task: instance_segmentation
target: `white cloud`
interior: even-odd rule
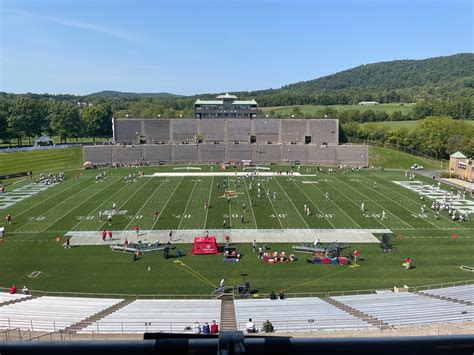
[[[30,17],[40,21],[43,21],[53,23],[72,28],[76,28],[90,31],[102,34],[122,40],[137,43],[144,43],[143,39],[136,35],[128,31],[108,26],[100,25],[88,22],[82,21],[61,17],[52,16],[41,14],[17,10],[2,10],[2,12],[9,13],[17,15]]]

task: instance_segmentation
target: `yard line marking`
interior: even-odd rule
[[[272,207],[276,217],[280,224],[281,228],[281,229],[285,229],[284,228],[273,204],[268,194],[267,198],[269,201]],[[263,191],[264,194],[267,195],[266,192],[266,190],[263,184],[263,182],[259,177],[259,181],[261,184]]]
[[[123,206],[125,206],[128,201],[136,194],[144,188],[151,180],[150,178],[150,180],[143,184],[143,186],[138,189],[130,196],[125,201],[122,205]],[[106,216],[106,220],[99,226],[98,230],[101,230],[104,225],[108,222]],[[122,230],[125,231],[125,230],[126,229]],[[132,220],[133,222],[133,217]]]
[[[252,199],[251,201],[249,190],[248,190],[245,177],[243,178],[247,194],[249,203],[252,213],[254,221],[255,227],[257,229],[258,229],[257,222],[254,211],[252,204]]]
[[[200,180],[197,178],[196,178],[191,192],[189,196],[188,200],[186,204],[183,212],[181,216],[180,221],[178,225],[177,230],[179,230],[183,220],[186,213],[186,211],[190,201],[191,201],[192,196],[198,181]]]
[[[369,197],[369,196],[362,193],[354,188],[349,184],[348,184],[342,180],[337,178],[336,175],[334,175],[335,179],[336,179],[344,184],[344,185],[349,186],[349,188],[355,191],[359,194],[365,197],[370,200],[377,205],[383,209],[381,210],[385,210],[387,208],[384,208],[379,204]],[[408,223],[404,221],[399,217],[396,214],[390,213],[403,223],[410,227],[412,229],[414,229],[414,227]],[[377,221],[381,224],[388,228],[382,221]],[[353,200],[349,198],[353,203],[357,205]],[[346,196],[348,199],[347,195]]]
[[[95,193],[88,198],[81,202],[80,204],[73,208],[67,211],[67,212],[50,224],[45,228],[40,231],[40,232],[44,232],[50,227],[62,219],[67,215],[78,208],[101,192],[106,188],[102,188],[104,189],[100,189]],[[107,185],[107,188],[113,185],[114,183],[115,182],[112,182]],[[74,195],[67,199],[60,203],[60,204],[70,199],[70,198],[76,196]],[[89,187],[96,185],[98,184],[93,184]],[[115,179],[116,183],[119,179]]]
[[[153,224],[150,230],[153,230],[156,224],[161,217],[167,205],[173,196],[178,187],[181,183],[184,177],[185,176],[182,176],[178,183],[175,187],[165,204],[161,209],[161,211],[160,213]]]
[[[93,215],[95,212],[96,211],[99,209],[108,201],[118,193],[125,187],[128,185],[124,185],[102,203],[92,211],[92,214],[90,212],[89,215]],[[85,221],[85,219],[84,219],[82,220],[81,220],[77,223],[71,228],[70,229],[71,231],[75,230],[76,227],[81,223]]]
[[[321,214],[322,215],[324,216],[325,215],[313,201],[296,183],[296,181],[294,181],[294,184],[306,197]],[[327,217],[324,217],[329,223],[332,227],[333,228],[335,229],[335,227]]]
[[[48,213],[49,212],[56,207],[69,200],[79,194],[82,193],[92,187],[96,185],[94,184],[92,184],[84,189],[80,190],[74,194],[70,196],[54,206],[54,207],[49,208],[47,211],[44,212]],[[16,231],[22,231],[26,230],[24,228],[31,223],[35,221],[32,220],[23,225]]]
[[[332,203],[338,208],[351,220],[353,221],[358,228],[362,228],[354,219],[339,206],[336,202],[331,199],[330,198],[331,203]],[[311,184],[311,186],[315,188],[323,195],[324,195],[320,188],[314,184]],[[344,195],[344,196],[352,201],[355,205],[359,207],[356,203],[345,194]],[[387,228],[383,223],[379,223],[385,226]],[[330,188],[334,189],[333,187]]]
[[[411,214],[412,213],[416,213],[409,210],[404,206],[400,203],[399,203],[394,200],[392,201],[394,202],[400,206]],[[438,228],[439,227],[429,221],[428,219],[422,219],[424,220],[436,228]],[[371,183],[375,182],[374,181],[369,179],[365,177],[362,177]],[[378,194],[383,196],[382,194],[375,189],[373,190]],[[365,186],[361,181],[360,184],[364,185]]]
[[[207,206],[205,218],[203,229],[206,229],[207,222],[209,209],[211,201],[211,197],[212,191],[214,184],[214,176],[212,176],[212,179],[209,194],[207,202]]]
[[[277,178],[277,177],[272,178],[276,181],[280,188],[284,193],[287,197],[293,206],[297,213],[303,221],[307,228],[307,229],[311,229],[296,207],[292,200],[288,195],[279,182]]]
[[[33,206],[29,207],[28,209],[24,210],[20,213],[15,215],[15,218],[22,215],[33,208],[45,203],[54,197],[63,192],[64,192],[77,185],[71,185],[70,187],[63,189],[62,189],[56,193],[44,200],[38,203],[34,203]],[[71,179],[65,183],[70,181],[75,181],[72,179]],[[40,194],[36,195],[39,196]],[[62,184],[63,186],[64,184],[64,183]],[[28,202],[31,203],[33,202]]]
[[[440,214],[440,217],[445,219],[449,221],[450,222],[454,223],[462,228],[464,228],[465,227],[455,221],[453,221],[449,218],[445,216],[442,214]],[[382,183],[381,186],[391,190],[398,194],[400,196],[404,197],[405,195],[393,189],[388,186],[384,186]],[[406,197],[412,200],[417,204],[419,203],[418,201],[411,197],[410,193],[409,195],[406,195]],[[373,181],[367,178],[366,178],[367,180],[371,181]],[[407,190],[407,192],[409,191],[411,190]],[[430,223],[430,224],[434,225],[431,223]],[[437,228],[439,228],[438,226]],[[421,204],[420,205],[421,207]]]
[[[164,184],[165,180],[162,180],[161,183],[150,196],[145,202],[142,206],[137,213],[135,213],[133,217],[124,229],[125,230],[123,231],[128,230],[129,226],[133,221],[136,216],[139,215],[145,206],[151,199],[160,189],[163,184]]]
[[[231,230],[232,226],[232,212],[230,211],[232,211],[231,207],[232,201],[231,199],[229,204],[228,202],[229,212],[229,227]],[[230,181],[228,176],[227,178],[227,189],[229,192],[230,188]]]

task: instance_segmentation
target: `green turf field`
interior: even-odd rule
[[[28,285],[30,289],[62,291],[146,294],[209,294],[222,277],[226,277],[229,285],[241,283],[241,273],[246,272],[253,291],[261,293],[284,289],[288,292],[310,292],[376,288],[408,285],[412,286],[468,279],[473,275],[459,269],[461,265],[474,266],[474,221],[465,222],[451,221],[446,211],[437,221],[429,209],[430,201],[420,201],[418,194],[392,182],[406,180],[403,171],[373,171],[337,173],[320,172],[308,177],[296,177],[292,182],[285,176],[273,178],[260,178],[262,197],[257,197],[256,182],[245,179],[238,188],[233,177],[145,177],[131,183],[124,183],[124,176],[140,169],[107,169],[108,176],[103,183],[96,183],[94,177],[99,171],[85,172],[78,182],[71,173],[63,182],[3,210],[2,215],[11,214],[14,222],[0,246],[0,286]],[[359,267],[353,268],[336,265],[314,265],[306,263],[307,254],[298,254],[299,261],[289,264],[268,265],[256,258],[250,245],[236,245],[243,257],[240,263],[224,263],[221,256],[186,256],[180,259],[186,266],[174,263],[175,258],[164,260],[160,253],[145,255],[134,263],[131,255],[111,252],[109,246],[82,246],[66,250],[55,239],[69,231],[101,231],[106,223],[98,221],[98,210],[111,210],[114,201],[125,214],[114,216],[112,231],[131,230],[137,223],[144,229],[220,229],[223,219],[229,219],[233,228],[276,229],[390,228],[393,232],[392,242],[398,249],[397,253],[382,254],[378,244],[351,245],[351,249],[360,248],[362,260]],[[223,196],[225,183],[239,194],[229,204]],[[401,265],[406,256],[414,258],[415,270],[405,271]],[[271,250],[291,252],[291,244],[270,244]],[[171,171],[173,167],[145,168],[145,174],[161,171]],[[43,274],[35,280],[27,276],[38,269]],[[305,202],[313,211],[309,217],[302,212]],[[300,167],[301,174],[313,172],[313,167]],[[192,245],[177,245],[188,255]],[[421,204],[426,204],[429,210],[425,215],[420,212]],[[152,216],[154,210],[161,211],[160,217],[156,222]],[[380,220],[382,210],[386,211],[389,220]],[[24,181],[8,188],[18,188],[30,182]],[[367,209],[366,214],[359,211],[362,201]],[[265,194],[267,190],[276,193],[276,199]],[[210,208],[206,210],[202,206],[207,199]],[[243,212],[245,224],[239,220]],[[326,191],[331,200],[325,200]],[[243,203],[248,207],[242,212]],[[208,172],[210,167],[201,167]]]
[[[303,105],[285,106],[263,107],[260,108],[264,113],[273,111],[275,114],[290,115],[292,114],[294,108],[298,107],[302,113],[309,116],[314,115],[328,108],[341,111],[352,110],[366,111],[368,110],[379,111],[383,111],[389,114],[393,113],[395,111],[400,111],[404,114],[408,114],[412,112],[413,104],[407,103],[403,104],[395,103],[389,104],[381,104],[373,106],[347,105]]]

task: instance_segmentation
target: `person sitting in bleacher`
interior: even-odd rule
[[[265,323],[264,321],[262,328],[265,333],[269,333],[274,331],[274,328],[271,322],[267,319]]]
[[[249,318],[249,320],[245,325],[247,333],[257,333],[257,330],[254,323],[253,324],[252,318]]]
[[[277,296],[274,291],[272,291],[269,296],[270,300],[276,300],[277,298]]]

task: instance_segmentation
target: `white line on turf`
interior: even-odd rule
[[[387,210],[389,209],[385,208],[378,203],[367,195],[366,195],[359,191],[354,188],[349,184],[340,179],[338,179],[334,174],[335,179],[339,181],[350,188],[351,189],[364,196],[369,200],[376,204],[377,205],[381,208],[381,210]],[[412,228],[410,229],[414,229],[414,227],[410,224],[406,222],[395,214],[393,213],[391,213],[392,215],[403,223],[410,227]],[[380,221],[378,222],[386,227],[387,227],[385,224]]]
[[[127,186],[128,185],[124,185],[114,193],[108,198],[104,201],[91,212],[90,211],[89,215],[94,215],[95,212],[100,209],[100,208],[117,194],[122,191],[123,188]],[[82,219],[71,228],[69,229],[71,230],[75,230],[78,225],[85,221],[85,219]]]
[[[413,212],[408,209],[403,205],[395,200],[391,200],[395,203],[411,214],[413,213],[417,213],[417,211]],[[428,220],[426,219],[422,219],[431,225],[436,228],[438,228],[438,226],[432,223]],[[375,182],[363,176],[364,179],[368,181],[369,181],[370,184],[374,184],[372,183]],[[374,191],[378,194],[384,197],[385,197],[384,195],[375,189]],[[361,182],[358,182],[361,184],[365,186],[367,186]],[[379,186],[385,187],[384,186],[380,184]],[[371,187],[366,187],[369,188]]]
[[[257,222],[254,211],[252,204],[252,202],[248,188],[247,189],[246,179],[244,178],[243,180],[244,182],[247,195],[250,208],[252,212],[254,222],[256,230],[257,228],[258,230]]]
[[[207,207],[205,217],[204,226],[203,224],[203,229],[206,229],[207,222],[209,209],[211,202],[211,197],[214,184],[214,175],[212,178],[209,194],[207,202]]]
[[[102,192],[103,192],[104,189],[100,189],[100,190],[93,194],[88,198],[83,201],[70,210],[69,210],[59,218],[57,219],[52,223],[40,231],[43,232],[47,230],[47,229],[55,224],[61,220],[66,216],[73,211],[77,209],[85,203],[90,200],[98,194]],[[108,184],[107,183],[107,188],[113,185],[113,182],[112,182]]]
[[[196,178],[192,189],[187,202],[185,206],[184,210],[181,216],[180,221],[178,225],[177,230],[179,230],[182,223],[186,214],[187,209],[192,197],[194,191],[196,187],[197,183],[200,180]]]
[[[272,207],[275,214],[275,216],[279,222],[282,229],[284,229],[284,228],[278,214],[275,209],[274,205],[269,197],[270,196],[267,196],[267,198],[269,201]],[[263,184],[263,182],[260,178],[259,181],[261,184],[263,191],[264,195],[267,195],[266,193],[266,189]]]
[[[134,214],[133,218],[130,221],[126,226],[124,229],[124,230],[128,230],[129,227],[132,223],[135,217],[140,214],[140,213],[146,205],[153,197],[157,191],[159,191],[164,182],[164,180],[162,180],[160,184],[150,196],[142,205],[138,212]]]
[[[171,194],[165,203],[163,207],[162,207],[159,215],[155,220],[150,230],[153,230],[156,224],[163,214],[164,211],[169,202],[184,178],[184,176],[181,178],[178,183],[173,190]]]
[[[291,203],[293,207],[297,213],[308,229],[310,229],[310,228],[305,219],[304,219],[292,200],[288,195],[279,182],[277,177],[272,178],[276,181],[279,187],[284,193],[288,199]]]
[[[325,215],[313,201],[306,193],[305,191],[300,188],[296,182],[297,181],[294,181],[294,185],[304,194],[309,201],[319,212],[323,217]],[[336,228],[335,227],[327,217],[324,217],[329,223],[330,224],[332,228]]]

